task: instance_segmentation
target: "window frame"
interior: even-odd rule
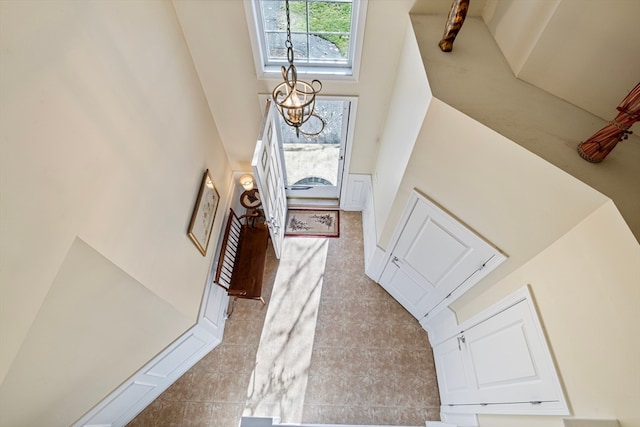
[[[332,80],[357,81],[359,76],[360,63],[364,34],[368,0],[352,0],[352,30],[350,34],[350,42],[351,64],[343,64],[318,65],[301,61],[295,63],[298,75],[308,79],[314,78]],[[267,63],[267,57],[265,35],[262,25],[261,0],[244,0],[245,10],[256,72],[258,79],[281,79],[281,66],[286,64],[286,60],[280,63]]]

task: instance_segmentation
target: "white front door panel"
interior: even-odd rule
[[[262,205],[276,257],[280,258],[284,236],[287,206],[282,167],[279,154],[277,125],[275,120],[277,112],[268,100],[266,108],[263,128],[260,133],[253,156],[252,166],[258,190],[262,200]]]

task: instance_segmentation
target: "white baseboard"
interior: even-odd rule
[[[347,211],[361,211],[363,210],[369,193],[371,188],[371,176],[364,174],[348,174],[347,181],[340,199],[340,209]]]
[[[219,344],[219,340],[205,330],[202,326],[196,325],[140,370],[136,374],[121,385],[105,399],[76,422],[74,426],[92,427],[123,426],[129,422],[199,360]]]
[[[229,298],[225,291],[213,283],[214,273],[216,269],[216,256],[214,256],[210,268],[197,323],[171,344],[130,378],[73,424],[74,427],[101,427],[124,426],[165,391],[168,387],[218,345],[222,342],[224,330],[226,310]],[[239,173],[235,173],[230,188],[226,210],[228,211],[232,201],[237,202],[239,190],[236,184]],[[214,249],[217,255],[222,239],[218,239],[218,246]]]
[[[441,421],[447,424],[452,424],[459,427],[479,427],[477,416],[474,414],[453,414],[445,412],[441,410]]]
[[[366,185],[363,189],[365,196],[362,212],[364,254],[365,272],[372,280],[378,282],[379,278],[382,273],[386,259],[386,252],[377,245],[377,230],[374,206],[373,194],[371,182],[371,176],[366,176],[368,177]]]

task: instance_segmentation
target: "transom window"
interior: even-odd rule
[[[294,51],[294,62],[299,73],[304,74],[332,75],[357,77],[367,0],[289,0],[291,25],[291,34]],[[252,30],[252,45],[259,77],[269,77],[270,72],[280,74],[280,67],[288,62],[285,44],[287,26],[285,0],[251,0],[251,11],[246,10],[250,19],[249,26]]]

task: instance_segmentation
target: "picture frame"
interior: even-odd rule
[[[207,249],[213,227],[220,198],[214,183],[207,168],[204,174],[201,183],[195,207],[193,212],[188,230],[188,235],[204,257],[206,255]]]

